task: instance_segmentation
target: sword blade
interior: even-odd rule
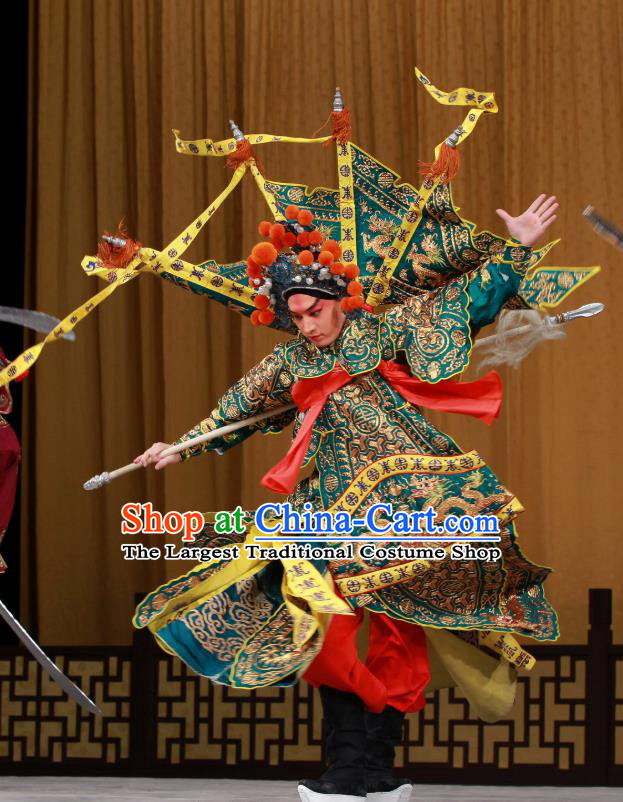
[[[102,715],[102,711],[97,706],[86,694],[65,675],[45,653],[8,609],[0,599],[0,615],[5,621],[32,655],[53,680],[64,690],[67,695],[88,711],[97,715]]]
[[[12,323],[46,334],[52,331],[61,321],[57,318],[46,313],[37,311],[3,306],[0,306],[0,321]],[[75,332],[70,331],[63,334],[62,338],[72,341],[76,339]]]

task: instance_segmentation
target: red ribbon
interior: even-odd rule
[[[414,405],[476,417],[490,425],[499,414],[502,401],[502,386],[500,377],[495,371],[491,371],[480,379],[472,382],[458,382],[450,379],[431,384],[412,376],[407,366],[391,361],[381,361],[376,369],[401,396]],[[294,490],[300,469],[311,440],[313,426],[329,396],[355,379],[342,366],[338,366],[329,373],[315,378],[298,380],[292,387],[292,396],[299,410],[308,412],[286,455],[260,480],[262,485],[276,492],[288,494]]]

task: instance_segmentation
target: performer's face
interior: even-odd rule
[[[288,306],[292,320],[302,334],[314,344],[321,347],[329,345],[336,340],[340,333],[345,321],[345,315],[341,308],[339,301],[335,300],[317,298],[303,294],[296,294],[288,297]]]

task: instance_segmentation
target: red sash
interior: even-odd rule
[[[412,376],[407,366],[391,361],[381,361],[376,369],[401,396],[414,405],[477,417],[489,425],[499,415],[502,399],[502,387],[500,377],[495,371],[491,371],[479,380],[468,382],[459,382],[448,379],[432,384]],[[261,480],[262,485],[276,492],[288,494],[294,490],[299,472],[311,439],[313,426],[329,396],[355,379],[343,367],[338,366],[329,373],[315,378],[298,380],[292,387],[292,397],[299,409],[307,413],[296,437],[285,455]]]

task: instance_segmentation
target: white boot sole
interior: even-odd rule
[[[298,785],[298,792],[302,802],[365,802],[370,799],[370,794],[367,797],[341,794],[322,794],[314,791],[302,785]]]
[[[408,802],[411,796],[412,790],[412,784],[405,784],[394,790],[389,792],[380,792],[368,793],[366,797],[366,802]]]

